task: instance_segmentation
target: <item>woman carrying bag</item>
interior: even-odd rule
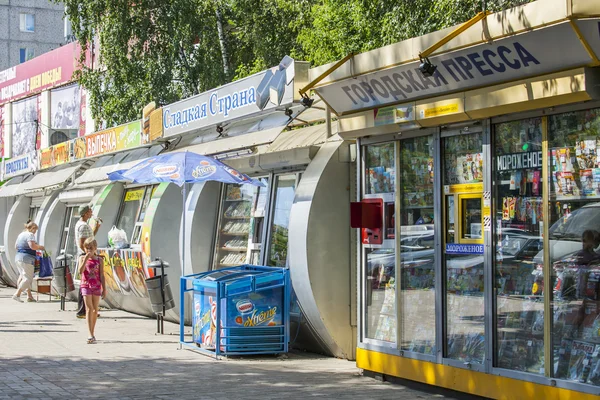
[[[15,258],[15,262],[19,272],[19,277],[17,283],[17,291],[12,297],[14,301],[22,302],[21,297],[22,292],[25,290],[28,296],[27,302],[35,302],[31,292],[31,287],[34,275],[34,267],[36,259],[36,250],[45,250],[44,246],[38,245],[35,237],[38,227],[36,223],[29,220],[25,225],[25,229],[18,237],[15,245],[17,252]]]

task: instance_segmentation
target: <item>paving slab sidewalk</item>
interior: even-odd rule
[[[75,303],[67,303],[67,311],[61,313],[58,300],[48,301],[48,296],[40,296],[39,303],[18,303],[11,299],[13,288],[0,288],[0,399],[91,399],[215,399],[226,400],[249,399],[295,399],[318,398],[353,399],[393,399],[462,398],[459,394],[424,391],[402,385],[383,382],[362,375],[353,362],[306,353],[294,352],[288,355],[229,359],[217,361],[189,350],[178,350],[178,325],[165,323],[165,335],[156,335],[156,320],[116,310],[102,310],[96,331],[97,343],[91,346],[86,343],[87,333],[86,320],[75,319]]]

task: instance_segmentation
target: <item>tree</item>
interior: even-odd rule
[[[309,18],[313,23],[301,29],[299,41],[308,60],[317,66],[340,59],[352,52],[364,52],[403,40],[446,28],[466,21],[482,10],[482,2],[471,0],[322,0],[311,8]],[[485,7],[490,11],[497,11],[533,1],[534,0],[488,0]]]
[[[82,68],[78,74],[79,81],[90,93],[92,114],[98,119],[105,120],[108,125],[114,125],[138,118],[142,107],[150,101],[167,104],[220,85],[225,79],[221,62],[221,51],[217,34],[216,15],[212,2],[200,0],[172,0],[168,1],[152,0],[65,0],[66,12],[72,24],[74,35],[86,50],[97,36],[99,46],[99,58],[103,69]]]
[[[481,2],[471,0],[162,0],[63,0],[76,38],[86,48],[97,36],[102,70],[82,67],[78,74],[79,81],[90,93],[91,110],[95,118],[113,125],[139,118],[140,111],[150,100],[164,105],[219,86],[233,79],[239,79],[278,64],[285,55],[311,62],[315,66],[338,60],[352,51],[362,52],[464,22],[481,10]],[[487,9],[494,11],[525,3],[533,0],[487,0]]]

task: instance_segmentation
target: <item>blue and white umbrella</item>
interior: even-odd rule
[[[207,181],[215,181],[236,184],[249,184],[257,186],[265,186],[260,181],[255,180],[240,172],[211,157],[205,156],[188,151],[162,154],[147,159],[127,170],[118,170],[108,174],[108,178],[113,181],[128,181],[143,184],[151,184],[165,182],[172,183],[182,186],[186,183],[195,183]]]
[[[248,184],[258,186],[265,186],[261,181],[253,179],[213,158],[188,151],[184,152],[167,153],[148,158],[128,170],[117,170],[107,175],[111,181],[126,181],[140,184],[173,183],[183,187],[183,231],[185,232],[186,209],[185,205],[186,197],[186,184],[212,181],[235,184]],[[185,243],[182,243],[181,266],[183,274],[185,267]]]

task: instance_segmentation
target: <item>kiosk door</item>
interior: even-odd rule
[[[485,357],[484,280],[483,227],[482,214],[483,192],[483,142],[481,133],[472,133],[453,136],[443,138],[443,183],[444,187],[443,206],[445,226],[443,244],[443,268],[445,275],[445,345],[444,356],[460,365],[466,365],[476,369],[483,364]]]

